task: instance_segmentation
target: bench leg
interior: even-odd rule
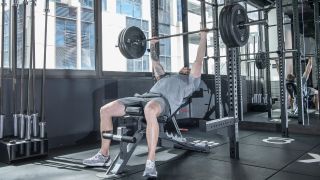
[[[122,173],[135,149],[144,136],[144,134],[143,130],[139,129],[141,130],[136,131],[133,137],[136,138],[136,142],[134,143],[120,142],[120,151],[119,153],[113,161],[113,162],[105,173],[101,174],[97,174],[98,177],[103,178],[113,178],[117,177]]]

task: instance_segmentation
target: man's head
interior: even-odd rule
[[[295,81],[295,76],[291,73],[290,72],[287,76],[287,81]]]
[[[179,72],[179,74],[185,75],[189,75],[191,70],[189,67],[183,67]]]

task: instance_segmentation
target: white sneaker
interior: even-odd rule
[[[155,162],[150,160],[147,160],[145,169],[143,173],[143,176],[149,178],[156,178],[157,176],[157,172],[155,164]]]
[[[101,166],[110,166],[112,162],[111,157],[110,159],[110,155],[106,156],[105,156],[99,151],[97,154],[90,158],[83,160],[83,164],[87,166],[96,166],[94,167]]]

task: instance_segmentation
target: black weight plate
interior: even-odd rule
[[[118,43],[119,49],[121,53],[124,57],[128,59],[129,57],[130,59],[130,57],[126,51],[125,50],[123,35],[124,33],[127,29],[128,28],[124,28],[120,33],[118,39]]]
[[[257,69],[260,69],[260,59],[259,54],[258,52],[255,56],[255,65]]]
[[[256,54],[255,57],[255,62],[257,69],[265,69],[267,65],[267,57],[265,52],[260,52]]]
[[[231,16],[231,22],[230,20],[231,28],[230,34],[233,42],[234,43],[232,47],[240,47],[245,45],[248,41],[250,30],[249,26],[240,26],[241,24],[245,24],[249,22],[248,17],[246,11],[243,6],[242,6],[239,4],[234,4],[232,7],[230,14]]]
[[[220,13],[219,18],[219,29],[221,38],[226,45],[230,44],[228,42],[228,38],[226,33],[227,33],[225,29],[226,24],[225,15],[226,17],[227,6],[223,7]]]
[[[132,27],[127,28],[127,30],[123,32],[124,48],[126,53],[128,54],[130,58],[127,59],[135,59],[140,58],[145,54],[146,48],[146,38],[143,32],[140,28],[134,26],[130,26]]]
[[[228,47],[233,48],[231,47],[235,47],[234,44],[235,44],[234,39],[233,41],[231,34],[232,36],[232,28],[231,24],[232,20],[232,11],[233,5],[228,5],[225,13],[225,19],[224,19],[226,23],[225,24],[225,29],[228,41],[227,40],[228,44]]]
[[[128,58],[128,54],[125,52],[123,44],[124,43],[123,40],[123,35],[124,31],[128,28],[124,28],[120,33],[118,37],[118,47],[122,55],[126,58]]]
[[[261,53],[257,53],[256,56],[256,61],[257,59],[256,65],[258,69],[263,69],[263,62],[262,57],[262,53],[260,52]]]
[[[238,34],[240,35],[235,37],[240,37],[239,42],[240,42],[240,46],[244,46],[248,42],[250,31],[250,27],[248,26],[237,26],[237,28],[235,32],[240,33]],[[249,19],[246,10],[240,5],[238,5],[240,8],[241,9],[237,11],[241,14],[238,19],[238,24],[244,23],[245,24],[249,23]]]
[[[134,59],[129,52],[128,52],[126,43],[125,34],[127,33],[128,29],[129,28],[125,28],[121,35],[121,46],[124,53],[124,56],[128,59]]]

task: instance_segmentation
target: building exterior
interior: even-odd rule
[[[95,70],[95,36],[94,4],[95,0],[49,0],[49,6],[50,10],[48,20],[48,32],[47,65],[47,69],[62,69]],[[151,27],[150,18],[150,0],[101,0],[102,6],[102,46],[103,50],[102,65],[103,71],[140,72],[152,72],[151,59],[148,52],[141,58],[132,60],[125,59],[116,47],[119,33],[124,28],[130,26],[136,26],[142,29],[147,37],[151,36],[150,31]],[[181,16],[181,0],[159,0],[159,30],[160,36],[179,33],[182,33]],[[167,72],[177,72],[184,65],[183,56],[183,48],[182,37],[173,37],[175,38],[165,39],[160,41],[160,60]],[[45,1],[36,1],[35,18],[36,68],[43,68],[44,21],[45,19],[44,15]],[[200,2],[196,0],[188,0],[188,7],[189,31],[198,30],[201,24],[200,11]],[[5,57],[6,61],[5,66],[10,66],[10,56],[9,52],[10,40],[10,12],[12,1],[7,0],[5,28]],[[23,0],[20,0],[18,10],[18,67],[21,67],[22,58],[23,10]],[[191,66],[195,59],[199,37],[197,34],[189,35],[189,57]],[[27,7],[27,23],[26,66],[28,68],[30,40],[30,2]],[[208,55],[213,55],[212,40],[212,33],[208,33]],[[212,26],[209,21],[211,21],[212,8],[207,5],[207,27]],[[225,59],[221,58],[222,75],[226,73]],[[209,62],[209,73],[214,73],[214,63],[212,59]],[[222,56],[225,52],[225,48],[220,42]],[[252,36],[258,36],[256,32],[252,32]],[[249,48],[253,50],[253,41]]]

